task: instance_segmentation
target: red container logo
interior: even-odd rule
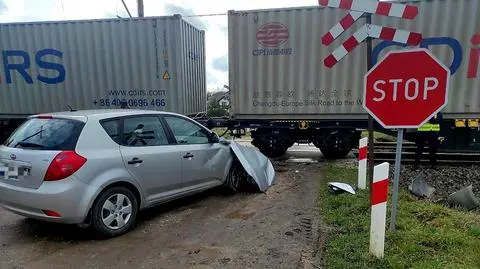
[[[289,33],[288,28],[284,25],[277,22],[272,22],[264,24],[257,32],[256,37],[257,42],[264,47],[277,47],[285,43],[289,38]]]

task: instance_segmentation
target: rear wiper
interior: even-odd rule
[[[34,143],[19,141],[21,142],[16,143],[14,147],[16,148],[18,146],[32,148],[43,148],[46,146]]]
[[[43,131],[43,126],[44,125],[40,126],[40,130],[33,134],[23,139],[22,142],[24,142],[29,139],[40,134],[40,136]]]

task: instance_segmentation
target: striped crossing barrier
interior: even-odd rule
[[[368,143],[368,138],[361,138],[359,142],[359,148],[358,153],[359,151],[358,160],[359,165],[358,170],[358,184],[357,184],[359,189],[366,189],[367,168],[367,163]]]
[[[351,11],[334,26],[329,30],[329,32],[322,37],[322,43],[326,46],[330,45],[334,40],[338,37],[351,26],[365,13],[363,12]]]
[[[344,9],[361,12],[380,15],[400,18],[405,19],[414,19],[418,14],[418,9],[416,6],[397,3],[385,2],[380,2],[376,0],[319,0],[319,4],[323,6]]]
[[[369,37],[398,42],[409,45],[414,46],[418,45],[422,39],[422,34],[388,27],[375,25],[365,24],[340,46],[336,49],[330,55],[325,58],[324,63],[326,67],[331,68],[361,43]]]
[[[385,2],[380,2],[376,0],[319,0],[319,5],[326,7],[336,8],[350,10],[350,13],[345,16],[342,20],[330,29],[322,38],[322,44],[328,46],[346,30],[350,27],[365,13],[393,17],[412,20],[418,15],[418,7],[413,5],[407,5],[399,3]],[[324,65],[329,68],[333,67],[337,63],[358,45],[369,37],[398,42],[404,44],[415,46],[421,42],[422,34],[375,25],[366,24],[361,28],[351,37],[324,59]]]
[[[384,254],[385,235],[388,191],[388,186],[389,182],[388,178],[389,174],[389,163],[382,163],[382,164],[375,166],[372,188],[371,207],[371,216],[370,239],[370,253],[379,258],[383,258]]]

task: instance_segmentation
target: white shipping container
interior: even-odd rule
[[[166,17],[160,17],[125,19],[111,19],[80,21],[42,22],[0,24],[0,47],[2,54],[0,69],[0,118],[24,117],[31,114],[72,109],[119,108],[124,101],[131,108],[162,110],[190,115],[206,111],[206,97],[204,31],[199,30],[187,23],[178,15]]]
[[[365,18],[361,18],[332,44],[327,47],[321,43],[321,39],[348,11],[317,6],[296,8],[229,12],[229,69],[231,96],[231,115],[236,119],[366,119],[367,113],[362,107],[363,79],[367,70],[365,42],[360,45],[331,69],[324,67],[323,60],[366,22]],[[419,15],[415,20],[410,21],[375,15],[371,17],[374,24],[423,33],[424,39],[420,46],[427,47],[444,63],[451,68],[453,74],[450,87],[449,104],[443,112],[447,118],[480,118],[480,0],[425,0],[408,2],[419,7]],[[372,43],[374,47],[374,59],[381,59],[387,51],[402,48],[398,46],[389,46],[381,49],[389,43],[376,40]]]

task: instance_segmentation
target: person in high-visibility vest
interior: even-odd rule
[[[416,139],[415,143],[416,143],[415,170],[416,168],[417,170],[420,164],[420,160],[424,150],[425,146],[428,146],[429,150],[431,168],[436,169],[437,163],[437,159],[436,157],[438,150],[440,142],[439,140],[440,126],[443,117],[441,113],[438,113],[424,125],[417,129]]]

